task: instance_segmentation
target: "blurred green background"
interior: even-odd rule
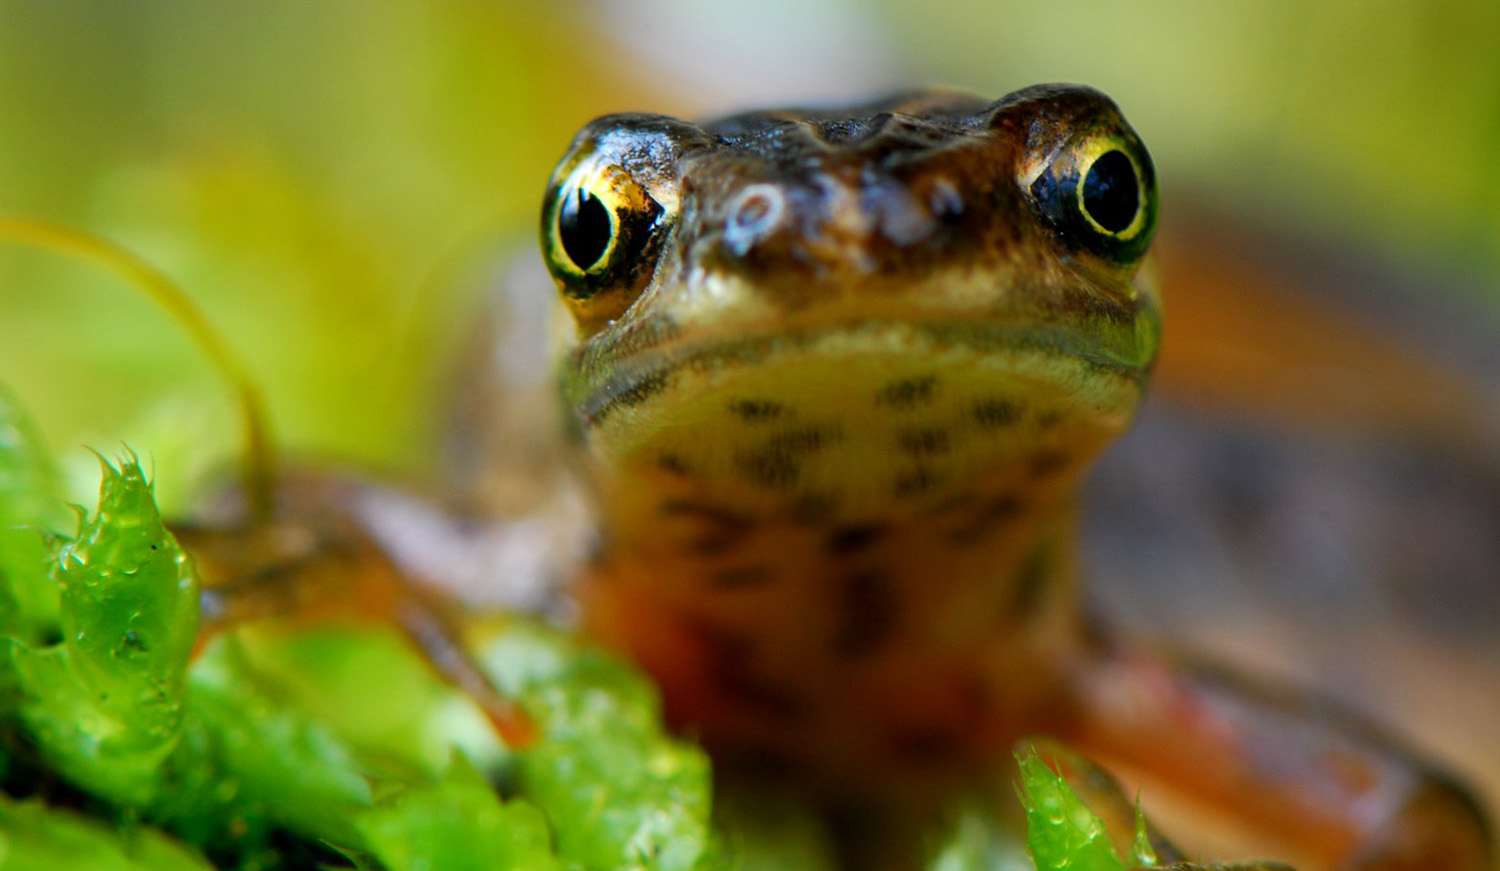
[[[1168,194],[1212,202],[1297,232],[1351,241],[1388,255],[1463,271],[1469,294],[1500,274],[1500,6],[1489,2],[1028,3],[817,0],[579,3],[458,0],[434,4],[354,0],[234,2],[0,1],[0,213],[66,222],[122,243],[172,275],[198,299],[265,388],[281,442],[298,450],[418,470],[428,465],[447,352],[487,270],[529,238],[543,178],[578,124],[606,110],[647,109],[696,115],[765,102],[841,99],[919,83],[945,83],[995,95],[1038,80],[1084,81],[1105,89],[1120,102],[1155,152]],[[3,245],[0,253],[0,377],[18,391],[58,448],[129,442],[153,453],[170,503],[187,481],[234,449],[234,417],[208,366],[163,314],[89,267]]]
[[[289,450],[418,473],[433,469],[445,391],[470,312],[510,254],[532,243],[539,195],[549,169],[580,124],[605,111],[644,110],[699,116],[769,103],[838,101],[916,85],[946,84],[996,96],[1036,81],[1091,83],[1114,96],[1153,151],[1164,186],[1163,235],[1190,249],[1206,215],[1269,234],[1333,246],[1351,266],[1393,274],[1408,311],[1461,304],[1481,336],[1500,337],[1500,5],[1490,0],[1264,0],[1230,3],[955,0],[601,0],[593,3],[550,0],[260,0],[254,3],[159,0],[0,0],[0,213],[72,224],[123,244],[174,277],[197,299],[264,388],[278,441]],[[95,463],[80,444],[108,451],[125,441],[153,460],[166,507],[182,507],[191,486],[238,449],[234,410],[208,363],[164,313],[92,267],[0,242],[0,381],[16,390],[56,449],[71,452],[80,501]],[[1490,719],[1467,732],[1493,794],[1500,795],[1500,764]],[[1453,685],[1470,686],[1500,655],[1450,668]],[[1500,711],[1500,695],[1449,694],[1455,707]],[[1473,357],[1494,364],[1476,380],[1500,385],[1500,353],[1481,347]],[[1377,666],[1371,684],[1393,683]]]

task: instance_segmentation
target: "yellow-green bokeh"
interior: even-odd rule
[[[622,109],[705,110],[720,103],[705,81],[753,83],[808,66],[797,101],[852,90],[817,70],[818,46],[838,46],[876,71],[869,89],[940,82],[996,94],[1038,80],[1091,82],[1114,94],[1154,149],[1167,194],[1210,198],[1300,232],[1363,240],[1373,251],[1458,264],[1486,288],[1500,271],[1500,6],[1479,0],[1210,3],[997,2],[987,0],[766,3],[613,2],[328,0],[231,3],[0,0],[0,213],[52,219],[98,232],[140,253],[188,287],[263,383],[281,439],[299,450],[419,469],[430,465],[442,367],[479,282],[508,245],[529,243],[541,182],[574,128],[593,114]],[[235,440],[231,406],[203,360],[162,314],[87,267],[0,246],[0,379],[13,385],[57,447],[130,441],[167,465],[222,459]],[[198,470],[157,468],[169,495]],[[686,30],[624,27],[632,21],[683,21]],[[703,77],[676,72],[668,61],[703,64]],[[763,88],[724,93],[728,107]]]

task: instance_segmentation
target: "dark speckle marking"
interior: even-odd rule
[[[1055,554],[1045,546],[1037,549],[1022,565],[1017,576],[1012,597],[1006,608],[1007,623],[1012,625],[1023,624],[1038,611],[1052,585],[1051,582],[1055,575]]]
[[[839,506],[839,500],[835,495],[826,493],[804,493],[797,498],[791,509],[790,515],[792,520],[797,523],[816,526],[824,524]]]
[[[887,725],[886,741],[893,752],[913,764],[937,764],[950,766],[973,750],[972,738],[986,732],[983,724],[993,721],[994,707],[993,698],[985,680],[978,674],[933,675],[933,688],[941,691],[929,697],[926,704],[919,708],[908,708],[903,714],[917,719]]]
[[[875,398],[877,404],[898,408],[912,408],[932,403],[937,381],[936,376],[924,376],[919,378],[904,379],[891,382],[879,389]]]
[[[980,514],[981,517],[1002,519],[1012,517],[1018,514],[1022,507],[1022,503],[1017,497],[1007,495],[998,497],[985,505]]]
[[[745,531],[754,526],[754,521],[744,514],[709,503],[686,498],[673,498],[662,501],[658,509],[664,517],[690,517],[706,521],[720,528],[730,528]]]
[[[730,402],[729,408],[731,412],[746,422],[755,423],[771,421],[781,417],[786,411],[785,406],[781,403],[769,400],[753,399],[741,399]]]
[[[1033,456],[1028,465],[1029,472],[1033,478],[1042,478],[1047,477],[1061,470],[1068,464],[1069,458],[1068,454],[1062,451],[1054,450],[1044,450]]]
[[[995,398],[980,401],[973,407],[973,417],[981,427],[988,429],[999,429],[1015,424],[1020,418],[1022,409],[1020,405],[1010,400]]]
[[[680,551],[691,555],[709,557],[721,555],[733,549],[757,525],[753,519],[742,514],[708,503],[690,499],[675,498],[665,500],[659,507],[659,513],[665,518],[685,518],[699,525],[698,531],[680,543]]]
[[[1054,410],[1041,413],[1037,418],[1037,424],[1040,428],[1049,429],[1054,427],[1061,423],[1063,416],[1061,412]]]
[[[710,585],[716,588],[728,590],[759,586],[769,582],[773,576],[771,568],[765,565],[749,565],[723,568],[710,573],[708,579]]]
[[[880,646],[892,633],[896,627],[897,601],[888,577],[880,572],[872,570],[850,575],[841,582],[840,595],[841,622],[834,638],[835,651],[841,656],[853,658],[866,654]]]
[[[911,471],[903,473],[897,476],[893,485],[893,492],[896,497],[904,499],[922,495],[942,483],[946,476],[927,468],[919,467]]]
[[[947,453],[950,448],[950,440],[949,433],[942,429],[923,428],[909,430],[902,432],[898,435],[898,443],[904,451],[917,455],[931,455]]]
[[[713,685],[732,699],[768,717],[780,720],[805,718],[807,706],[787,690],[755,674],[754,663],[754,648],[751,641],[698,621],[692,628],[693,635],[701,644],[708,662],[708,668],[713,677]]]
[[[926,508],[921,512],[925,516],[938,516],[951,515],[973,506],[979,497],[976,493],[970,490],[966,490],[945,498],[937,503]]]
[[[778,434],[772,438],[768,445],[777,449],[802,454],[813,453],[821,449],[834,440],[832,434],[818,429],[802,429],[783,432]]]
[[[681,543],[680,549],[683,553],[695,556],[706,557],[720,556],[731,551],[740,540],[739,536],[720,533],[710,533],[690,538]]]
[[[689,467],[679,454],[671,453],[662,453],[657,460],[657,467],[666,472],[679,476],[685,477],[690,475]]]
[[[800,457],[784,452],[765,450],[742,455],[737,460],[737,464],[746,477],[758,484],[775,489],[787,489],[795,485],[801,476],[802,464]]]
[[[974,514],[968,522],[954,530],[948,539],[955,545],[962,547],[977,543],[1001,524],[1019,514],[1023,509],[1023,504],[1016,496],[1004,495],[984,503]]]
[[[828,553],[835,555],[849,555],[865,551],[886,536],[888,528],[880,524],[862,524],[839,527],[830,532],[825,542],[825,548]]]
[[[739,455],[735,461],[745,476],[756,483],[776,489],[789,489],[800,479],[804,457],[818,452],[835,440],[835,434],[810,427],[809,429],[791,430],[776,434],[757,449]]]

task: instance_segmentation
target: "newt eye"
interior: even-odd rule
[[[1065,145],[1031,183],[1028,189],[1045,222],[1069,244],[1115,262],[1128,263],[1140,257],[1149,245],[1156,219],[1157,195],[1152,164],[1145,147],[1128,127],[1111,126],[1101,130],[1088,131]]]
[[[606,208],[597,196],[581,187],[563,197],[558,210],[558,237],[565,253],[577,270],[584,273],[603,258],[617,235],[618,217],[614,212]]]
[[[663,209],[622,167],[586,159],[576,165],[559,167],[543,204],[541,229],[546,262],[564,297],[580,322],[599,322],[617,317],[636,297],[649,278],[652,266],[651,257],[661,228]]]
[[[1113,149],[1098,156],[1086,170],[1079,192],[1083,214],[1095,223],[1101,231],[1117,235],[1129,229],[1140,213],[1141,195],[1139,178],[1130,159],[1121,151]]]

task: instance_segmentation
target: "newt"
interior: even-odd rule
[[[848,109],[755,111],[701,124],[646,113],[604,116],[580,131],[548,182],[541,218],[542,254],[554,288],[525,287],[514,309],[533,310],[544,291],[556,300],[549,323],[503,317],[478,356],[456,445],[469,498],[462,511],[375,483],[323,475],[286,479],[274,523],[253,525],[258,537],[183,528],[212,578],[211,613],[226,621],[267,609],[266,564],[289,591],[334,558],[388,566],[383,605],[458,683],[476,694],[512,739],[525,740],[525,719],[487,689],[420,587],[453,587],[479,576],[517,590],[560,590],[584,635],[631,658],[659,682],[669,720],[710,747],[726,771],[771,772],[835,806],[917,808],[1006,768],[1018,738],[1045,734],[1087,754],[1145,772],[1295,842],[1332,869],[1489,869],[1495,852],[1483,812],[1463,785],[1373,726],[1304,695],[1140,651],[1080,604],[1074,521],[1078,487],[1094,458],[1130,426],[1161,344],[1162,307],[1149,251],[1160,202],[1148,150],[1108,97],[1088,88],[1044,84],[993,100],[943,91],[919,91]],[[523,351],[551,340],[550,363]]]

